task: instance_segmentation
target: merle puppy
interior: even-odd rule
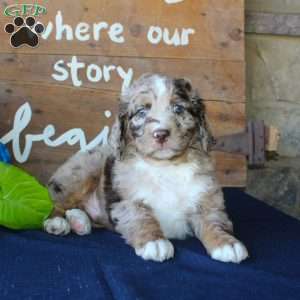
[[[208,153],[211,138],[206,121],[204,104],[189,82],[183,79],[175,79],[155,74],[146,74],[132,84],[121,96],[118,118],[113,126],[108,145],[97,148],[89,152],[79,152],[58,169],[49,181],[49,189],[56,205],[52,216],[43,225],[47,232],[59,235],[69,233],[71,229],[76,233],[82,235],[90,233],[92,226],[101,226],[114,230],[122,235],[126,242],[135,249],[136,254],[147,260],[164,261],[174,256],[174,248],[169,239],[183,239],[189,236],[196,236],[203,244],[212,258],[220,261],[238,263],[249,256],[244,245],[232,235],[232,224],[225,211],[223,195],[215,176],[215,171]]]

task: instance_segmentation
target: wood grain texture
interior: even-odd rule
[[[31,132],[39,132],[48,124],[54,124],[57,128],[57,134],[60,134],[71,128],[80,127],[87,131],[89,139],[96,135],[104,125],[111,125],[115,117],[107,119],[104,115],[105,110],[110,110],[114,115],[117,110],[118,99],[119,93],[114,91],[106,90],[75,88],[63,86],[47,85],[39,85],[37,88],[36,84],[13,81],[0,81],[0,104],[3,109],[0,110],[0,136],[2,136],[8,125],[12,125],[13,118],[15,113],[20,106],[26,102],[30,103],[33,113],[31,124],[27,129]],[[245,126],[244,103],[231,103],[207,100],[205,102],[210,126],[215,136],[220,136],[238,132],[243,130]],[[92,121],[97,119],[97,123]]]
[[[248,12],[247,11],[246,18],[246,32],[249,33],[262,34],[283,35],[296,36],[300,36],[300,13],[297,14],[291,13],[292,14],[276,13]]]
[[[193,61],[181,59],[151,59],[137,58],[105,57],[77,56],[78,61],[86,63],[86,68],[79,71],[79,77],[82,81],[82,87],[107,90],[120,91],[122,84],[122,80],[116,71],[111,71],[111,80],[107,82],[103,78],[98,82],[92,82],[88,80],[86,72],[87,65],[94,64],[100,67],[102,71],[104,66],[120,66],[125,70],[133,68],[134,78],[137,78],[144,73],[158,72],[163,74],[167,74],[173,77],[186,77],[192,79],[192,83],[198,90],[202,98],[226,101],[231,102],[245,102],[245,94],[244,85],[245,79],[244,62],[205,60],[199,60]],[[1,68],[6,72],[0,72],[0,80],[14,80],[28,82],[36,82],[36,84],[54,84],[68,86],[74,86],[69,75],[68,80],[61,82],[55,80],[51,75],[56,72],[53,67],[57,61],[63,60],[65,68],[70,74],[70,69],[65,65],[70,62],[72,56],[21,54],[9,53],[11,54],[0,54],[0,62]]]
[[[39,21],[46,25],[50,22],[55,23],[55,17],[58,11],[62,11],[64,23],[70,25],[74,28],[80,22],[85,22],[91,25],[104,21],[110,24],[118,22],[124,25],[124,35],[126,42],[122,44],[113,43],[104,31],[99,41],[94,41],[91,36],[89,41],[83,42],[75,40],[71,41],[62,40],[57,41],[53,32],[47,40],[43,40],[34,53],[55,54],[68,54],[104,56],[149,57],[199,59],[235,60],[244,61],[244,21],[243,0],[193,0],[185,1],[177,5],[168,5],[162,0],[142,1],[138,0],[126,1],[112,0],[108,1],[80,0],[76,1],[52,1],[48,5],[41,1],[34,1],[47,7],[49,13],[40,17]],[[163,44],[153,45],[147,42],[147,34],[149,26],[157,26],[169,28],[171,33],[177,28],[194,28],[196,33],[191,36],[189,47],[176,47]],[[11,18],[0,15],[0,28],[3,28],[6,23],[11,22]],[[1,43],[0,52],[5,53],[11,52],[9,43]],[[14,0],[0,0],[0,7],[4,8],[7,4],[15,4]],[[0,41],[8,41],[8,34],[0,29]],[[29,53],[32,51],[25,47],[20,47],[15,53]]]
[[[249,11],[261,12],[280,13],[300,13],[300,4],[299,0],[246,0],[246,10]]]

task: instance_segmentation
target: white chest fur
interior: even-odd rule
[[[118,182],[122,182],[121,189],[129,199],[135,201],[141,201],[151,207],[164,233],[167,238],[175,238],[182,239],[187,235],[191,234],[188,218],[189,215],[196,212],[201,201],[201,197],[207,192],[213,183],[213,179],[207,176],[196,175],[198,170],[196,164],[190,163],[186,163],[178,165],[157,164],[152,164],[143,160],[138,160],[129,166],[120,169],[121,172],[117,175]]]

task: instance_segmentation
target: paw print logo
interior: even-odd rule
[[[26,18],[25,23],[23,18],[21,17],[17,17],[15,18],[13,23],[9,23],[5,25],[5,30],[8,34],[12,34],[10,39],[12,47],[17,48],[23,45],[28,45],[28,46],[33,48],[37,46],[39,42],[39,36],[44,30],[44,25],[40,23],[36,23],[35,19],[30,16]]]

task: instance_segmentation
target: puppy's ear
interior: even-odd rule
[[[115,155],[117,159],[121,159],[126,146],[126,132],[127,128],[128,120],[127,106],[125,106],[121,103],[119,107],[119,113],[112,127],[109,139],[109,144],[112,148]]]
[[[210,152],[212,146],[216,143],[215,139],[212,134],[206,119],[206,117],[204,117],[204,121],[199,126],[199,137],[202,148],[206,153]]]
[[[186,78],[175,78],[174,81],[175,90],[177,95],[186,100],[189,100],[193,91],[192,89],[192,85],[190,80]]]
[[[205,107],[203,101],[200,97],[195,89],[193,89],[192,85],[190,80],[185,78],[177,78],[179,79],[174,79],[175,93],[183,99],[192,103],[192,114],[196,120],[197,124],[197,139],[200,146],[202,150],[208,153],[211,147],[215,142],[215,140],[212,135],[207,122]]]
[[[193,114],[197,121],[197,130],[198,140],[200,143],[202,150],[207,153],[209,152],[211,148],[215,143],[215,139],[212,134],[207,121],[206,111],[205,104],[204,104],[202,99],[198,95],[197,91],[193,90],[192,92],[191,90],[191,99],[193,106]]]

